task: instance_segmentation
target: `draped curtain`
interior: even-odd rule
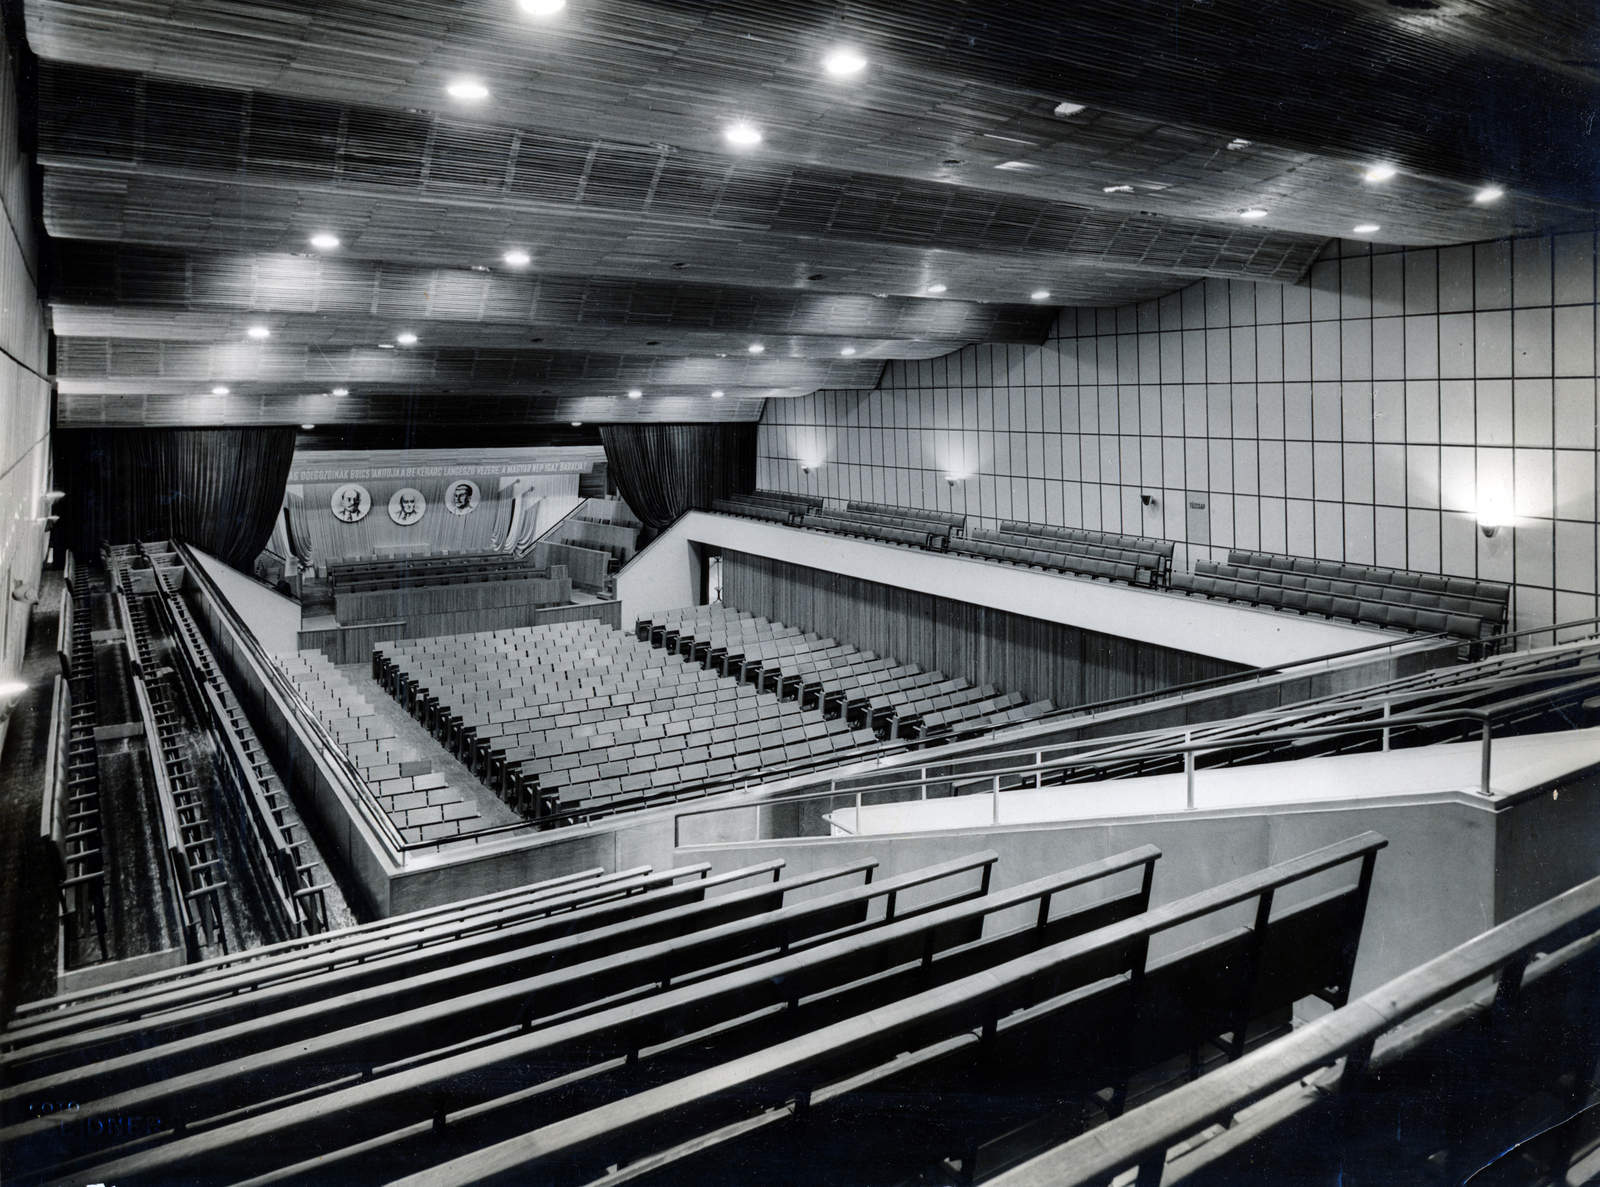
[[[622,498],[645,526],[657,531],[664,529],[683,513],[692,509],[710,510],[712,500],[753,491],[756,471],[756,424],[648,424],[600,426],[600,434],[607,458],[609,474]]]
[[[54,440],[57,473],[68,496],[59,506],[65,538],[76,550],[92,554],[102,540],[114,543],[181,538],[247,573],[272,534],[283,500],[296,437],[294,428],[251,428],[247,429],[106,429],[57,431]]]

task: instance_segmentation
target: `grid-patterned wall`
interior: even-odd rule
[[[1596,236],[1587,232],[1409,251],[1349,242],[1332,243],[1301,285],[1204,280],[1160,300],[1116,308],[1064,310],[1044,346],[980,345],[931,361],[892,363],[875,391],[821,391],[801,400],[769,400],[759,434],[759,484],[764,488],[964,511],[983,527],[1010,518],[1144,534],[1179,541],[1177,565],[1242,547],[1514,582],[1517,625],[1534,626],[1595,615],[1596,603]],[[1515,520],[1489,540],[1479,532],[1478,514]]]
[[[31,604],[11,597],[14,582],[37,589],[43,550],[45,506],[40,499],[49,477],[48,429],[51,391],[47,373],[46,335],[42,307],[37,297],[33,226],[26,159],[19,150],[16,64],[0,37],[0,681],[12,679],[20,670]],[[0,742],[6,728],[0,723]]]

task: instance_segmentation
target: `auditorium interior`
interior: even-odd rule
[[[0,1180],[19,1185],[1050,1187],[1577,1187],[1600,1182],[1600,367],[1600,12],[1581,0],[1005,0],[124,0],[0,0]]]

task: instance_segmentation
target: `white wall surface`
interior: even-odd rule
[[[272,655],[292,655],[298,650],[297,635],[301,621],[300,603],[281,595],[197,548],[191,547],[192,551],[233,608],[244,621],[264,649]]]
[[[822,391],[802,399],[768,401],[759,436],[759,486],[769,489],[964,511],[981,527],[1009,518],[1133,533],[1178,541],[1178,567],[1240,547],[1513,582],[1517,627],[1596,615],[1596,238],[1584,233],[1416,250],[1348,242],[1332,244],[1302,285],[1205,280],[1158,301],[1115,308],[1065,310],[1044,346],[979,345],[935,360],[891,363],[877,391]],[[1484,505],[1515,517],[1515,525],[1485,540],[1474,515]],[[1190,502],[1207,504],[1191,521]]]

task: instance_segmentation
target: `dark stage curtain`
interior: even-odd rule
[[[67,498],[58,504],[63,538],[80,553],[93,554],[102,540],[114,543],[180,538],[247,573],[269,539],[282,502],[297,435],[293,428],[254,428],[246,429],[123,429],[59,430],[54,436],[55,467]]]
[[[651,424],[600,426],[600,432],[607,458],[609,474],[620,495],[644,525],[658,532],[685,512],[692,509],[710,510],[712,500],[750,492],[755,488],[757,425],[756,424]]]

